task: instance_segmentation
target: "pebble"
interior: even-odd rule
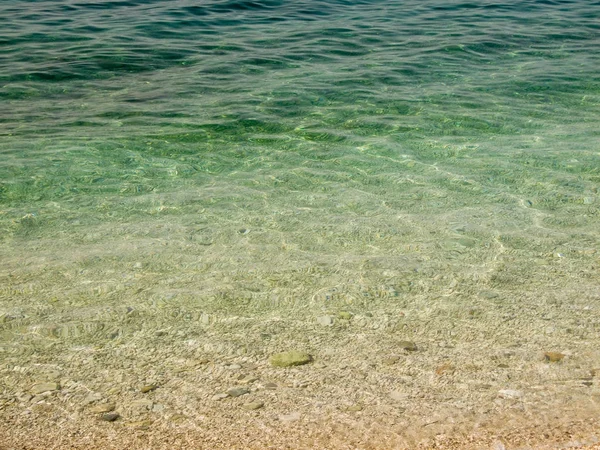
[[[243,376],[240,381],[243,384],[251,384],[257,381],[258,379],[257,377],[251,376]]]
[[[438,377],[439,376],[446,374],[451,374],[455,372],[455,368],[453,364],[449,362],[446,362],[436,368],[435,373]]]
[[[150,385],[145,385],[140,388],[140,391],[143,393],[147,393],[155,390],[159,387],[158,386],[153,384],[148,384]]]
[[[102,395],[99,393],[90,393],[83,399],[82,403],[84,406],[98,401],[102,399]]]
[[[178,423],[183,421],[186,420],[186,416],[182,414],[173,414],[168,420],[174,423]]]
[[[415,343],[411,341],[403,341],[399,342],[398,346],[403,349],[412,352],[417,351],[418,348],[417,347]]]
[[[357,412],[362,410],[363,408],[361,405],[357,404],[353,405],[352,405],[346,408],[347,411],[352,412]]]
[[[250,370],[255,370],[259,367],[257,364],[250,362],[245,362],[241,364],[245,369]]]
[[[60,389],[60,387],[58,383],[52,382],[45,382],[41,383],[38,383],[33,386],[31,390],[32,394],[40,394],[51,391],[56,391]]]
[[[278,416],[278,419],[283,422],[292,422],[300,420],[301,416],[302,415],[298,412],[291,412],[293,413]]]
[[[274,355],[270,358],[270,362],[273,366],[278,367],[287,367],[307,364],[312,361],[312,357],[308,353],[293,350],[291,351],[280,353]]]
[[[338,318],[344,320],[350,320],[352,319],[352,315],[350,312],[344,311],[340,311],[338,314]]]
[[[30,403],[35,404],[39,402],[43,401],[46,399],[47,395],[44,395],[40,394],[35,396],[30,400]]]
[[[523,395],[522,391],[506,389],[498,391],[498,395],[500,398],[509,399],[515,399],[523,397]]]
[[[131,403],[131,407],[142,410],[151,410],[153,405],[152,401],[148,399],[138,399],[140,400],[136,400]]]
[[[392,357],[385,358],[382,362],[386,365],[393,365],[397,363],[401,358],[398,356],[390,356]]]
[[[392,400],[398,401],[402,401],[407,399],[408,398],[408,394],[403,392],[397,391],[391,391],[389,395]]]
[[[544,357],[547,362],[560,362],[565,356],[565,354],[558,352],[544,352]]]
[[[332,326],[334,322],[333,317],[329,316],[325,315],[327,316],[321,316],[317,318],[317,323],[323,326]]]
[[[154,404],[152,408],[152,412],[157,413],[161,413],[165,410],[165,406],[161,404]]]
[[[110,412],[114,410],[116,406],[114,403],[107,403],[103,404],[97,405],[91,408],[90,407],[90,412],[95,413],[106,413]]]
[[[275,383],[271,382],[267,382],[266,384],[265,382],[264,388],[268,390],[276,390],[278,387],[279,386]]]
[[[118,413],[113,412],[109,412],[100,416],[100,420],[110,422],[116,421],[120,416]]]
[[[254,402],[252,402],[244,404],[243,407],[244,409],[249,410],[256,410],[261,408],[264,406],[264,402],[258,401]]]
[[[501,442],[499,441],[495,441],[492,446],[492,450],[506,450],[506,449],[505,445]]]
[[[229,397],[229,394],[225,393],[219,393],[214,395],[210,398],[214,401],[218,401],[226,398]]]
[[[17,396],[17,400],[22,401],[20,402],[25,402],[25,403],[30,401],[33,399],[33,395],[29,394],[24,394],[18,397]]]
[[[227,394],[232,397],[237,397],[250,393],[250,390],[244,387],[234,387],[236,388],[232,388],[227,391]]]

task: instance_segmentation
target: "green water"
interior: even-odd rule
[[[5,51],[0,62],[0,349],[8,363],[50,347],[59,353],[77,345],[110,346],[165,327],[186,330],[190,323],[206,326],[240,316],[257,323],[275,318],[312,324],[316,316],[348,311],[365,322],[357,325],[424,340],[444,339],[501,346],[517,342],[540,342],[539,352],[567,341],[590,351],[599,335],[598,311],[600,268],[600,107],[599,2],[351,2],[173,2],[12,2],[0,5],[0,44]],[[238,328],[224,345],[230,352],[260,352],[261,337]],[[600,354],[580,351],[581,358],[600,364]],[[404,326],[396,314],[402,309],[410,318]],[[276,345],[298,344],[283,336]]]

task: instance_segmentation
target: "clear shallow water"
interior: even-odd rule
[[[588,1],[362,1],[138,1],[5,1],[0,4],[0,243],[5,351],[37,345],[27,326],[51,327],[47,334],[71,342],[108,339],[115,331],[93,326],[74,332],[68,325],[56,335],[56,324],[109,322],[115,318],[104,305],[146,308],[155,321],[155,308],[265,314],[272,309],[312,307],[316,314],[335,305],[363,310],[401,307],[435,316],[441,310],[460,326],[464,314],[495,318],[520,312],[521,318],[504,326],[500,340],[547,336],[547,304],[507,298],[520,292],[569,308],[597,307],[600,162],[598,122],[600,109],[600,2]],[[598,335],[596,325],[572,319],[554,330],[557,341],[574,332],[588,344]]]

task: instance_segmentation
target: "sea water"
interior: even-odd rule
[[[262,0],[40,1],[8,0],[0,3],[0,280],[1,351],[14,362],[51,345],[66,349],[76,345],[112,345],[113,340],[191,320],[205,327],[241,315],[257,322],[272,316],[384,331],[412,338],[493,342],[545,342],[536,349],[578,352],[577,341],[587,349],[598,336],[600,209],[600,2],[577,0],[403,0]],[[416,320],[403,327],[399,314]]]

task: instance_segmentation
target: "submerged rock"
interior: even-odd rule
[[[37,383],[32,387],[31,392],[36,395],[51,391],[56,391],[60,389],[60,385],[58,383],[52,382],[45,382],[41,383]]]
[[[112,412],[108,412],[110,413],[103,414],[100,416],[100,420],[108,422],[113,422],[117,420],[120,416],[118,413]]]
[[[400,342],[399,343],[399,347],[407,351],[413,352],[418,350],[418,349],[415,343],[411,341],[402,341]]]
[[[243,407],[244,409],[249,410],[256,410],[261,408],[264,406],[264,402],[258,401],[254,402],[252,402],[244,404]]]
[[[147,393],[156,390],[158,387],[158,385],[152,384],[148,384],[150,385],[145,385],[140,388],[140,391],[143,393]]]
[[[90,412],[99,414],[113,412],[116,406],[114,403],[106,403],[104,404],[100,404],[90,408]]]
[[[317,318],[317,322],[319,325],[326,326],[331,326],[334,324],[334,320],[333,317],[326,315],[325,316],[321,316]]]
[[[563,353],[557,352],[544,352],[544,357],[547,362],[560,362],[565,356]]]
[[[238,397],[249,393],[251,391],[250,390],[244,387],[234,387],[236,388],[232,388],[227,391],[227,394],[232,397]]]
[[[307,353],[293,350],[293,351],[284,352],[273,355],[270,359],[270,363],[274,366],[279,367],[287,367],[307,364],[312,361],[312,357]]]

